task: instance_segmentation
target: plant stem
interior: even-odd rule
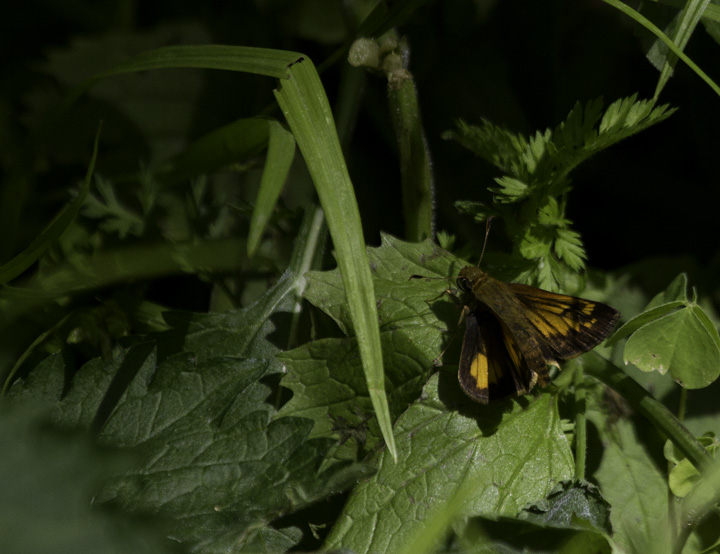
[[[576,363],[574,378],[575,393],[575,479],[580,480],[584,480],[585,476],[587,437],[586,408],[586,392],[584,384],[584,370],[582,364]]]
[[[686,411],[687,399],[688,394],[687,389],[683,387],[680,392],[680,397],[678,409],[678,420],[682,422],[684,419]]]
[[[681,552],[691,532],[703,519],[720,498],[720,467],[709,453],[668,409],[649,394],[644,388],[609,361],[597,354],[593,353],[585,357],[587,372],[592,375],[621,394],[634,410],[643,415],[659,430],[666,435],[689,460],[704,477],[704,486],[695,487],[682,501],[679,520],[680,535],[675,542],[673,551],[677,553]]]
[[[639,384],[609,361],[594,353],[585,357],[586,364],[585,368],[589,374],[595,377],[618,392],[630,405],[634,410],[642,414],[657,428],[667,436],[701,473],[715,469],[718,465],[709,453],[668,409],[654,398]]]

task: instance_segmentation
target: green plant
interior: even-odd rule
[[[495,181],[474,177],[452,193],[459,211],[480,221],[498,217],[482,268],[498,278],[603,300],[623,311],[624,324],[605,346],[565,365],[549,387],[513,401],[479,407],[463,395],[456,381],[459,309],[446,292],[460,268],[476,258],[471,231],[447,217],[435,244],[430,140],[419,116],[422,94],[407,58],[413,42],[398,31],[431,18],[423,10],[440,9],[461,30],[460,11],[417,1],[348,4],[345,41],[316,66],[305,51],[210,45],[154,47],[173,40],[159,30],[136,55],[104,63],[69,82],[74,60],[122,49],[114,36],[51,56],[49,66],[68,93],[49,110],[40,108],[16,157],[5,157],[1,227],[16,243],[4,245],[0,297],[1,365],[4,382],[0,429],[7,445],[3,489],[23,510],[4,504],[0,541],[19,552],[44,552],[49,547],[32,533],[38,527],[58,537],[54,551],[76,551],[92,537],[103,536],[95,551],[283,552],[295,548],[382,552],[458,551],[699,552],[716,548],[720,482],[712,432],[720,421],[714,410],[684,426],[688,390],[711,386],[720,373],[720,340],[709,291],[689,294],[685,264],[659,290],[641,280],[670,274],[648,261],[612,273],[586,270],[589,255],[570,209],[581,169],[615,144],[678,117],[674,109],[657,101],[676,62],[654,46],[662,71],[653,99],[581,100],[552,128],[527,135],[485,119],[477,126],[448,115],[442,148],[465,146],[481,159]],[[239,115],[207,123],[198,138],[173,149],[160,139],[167,135],[187,137],[188,110],[202,102],[192,68],[258,75],[259,105],[244,98]],[[397,175],[380,164],[364,164],[353,137],[364,85],[373,73],[386,79],[390,125],[378,126],[396,141]],[[59,199],[39,168],[61,164],[72,148],[54,134],[86,136],[90,126],[96,136],[92,155],[84,143],[86,174],[73,199]],[[664,35],[654,24],[645,26],[685,62],[684,46],[702,18],[712,34],[717,16],[712,3],[688,3]],[[389,187],[358,208],[363,188],[350,182],[350,162],[384,183],[401,183],[403,201],[392,205]],[[412,243],[382,232],[380,246],[366,248],[362,221],[389,207],[390,217]],[[295,15],[311,14],[317,42],[331,31],[312,2],[301,2]],[[129,140],[144,123],[152,128],[147,152]],[[41,489],[27,488],[33,474],[42,474],[41,457],[53,468]],[[151,117],[172,91],[183,108]],[[320,79],[341,71],[332,104]],[[668,408],[674,383],[682,383],[677,417]],[[375,99],[370,116],[382,121],[386,102]],[[72,504],[64,520],[53,520],[62,501]],[[78,483],[70,499],[55,483]],[[197,43],[194,29],[172,28]],[[646,22],[622,3],[606,2]],[[608,214],[605,229],[623,227]],[[331,243],[338,268],[324,254]],[[108,116],[99,131],[95,114]],[[32,190],[44,192],[34,205]]]

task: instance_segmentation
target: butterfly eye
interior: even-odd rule
[[[458,287],[462,290],[466,292],[470,292],[472,288],[469,280],[465,277],[458,277],[457,282]]]

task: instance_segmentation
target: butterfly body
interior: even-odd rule
[[[458,287],[469,296],[464,310],[466,326],[459,364],[459,381],[465,392],[473,399],[484,404],[489,402],[526,394],[536,385],[544,386],[549,382],[548,365],[559,365],[559,361],[577,356],[594,348],[612,332],[620,316],[619,312],[605,304],[575,297],[558,294],[522,284],[507,283],[494,279],[478,268],[470,266],[462,269],[457,280]]]

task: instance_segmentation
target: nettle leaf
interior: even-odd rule
[[[331,474],[317,475],[317,468],[329,446],[329,440],[307,440],[312,422],[292,417],[271,422],[272,409],[265,401],[271,390],[258,382],[271,365],[267,360],[245,360],[234,358],[210,358],[199,363],[192,353],[177,354],[156,366],[157,360],[153,351],[144,361],[98,434],[98,442],[109,447],[129,449],[139,457],[136,467],[106,484],[96,500],[117,503],[128,512],[165,514],[177,522],[171,532],[172,537],[203,552],[225,552],[230,545],[251,544],[277,532],[267,525],[274,519],[297,510],[322,497],[333,494],[352,483],[358,474],[345,474],[342,479],[333,479]],[[53,421],[63,427],[88,426],[104,397],[105,390],[118,375],[118,368],[130,369],[123,362],[134,353],[131,349],[123,352],[108,366],[98,361],[88,363],[79,370],[68,394],[56,403]],[[49,395],[50,384],[57,386],[53,396],[61,398],[64,368],[61,356],[56,355],[46,359],[30,376],[22,391],[24,399]]]
[[[123,449],[135,454],[135,464],[123,474],[105,481],[95,501],[120,505],[126,512],[162,514],[171,520],[170,537],[195,551],[206,553],[235,551],[241,547],[264,552],[271,544],[288,550],[302,534],[298,529],[275,529],[271,522],[349,487],[367,471],[363,466],[337,466],[325,472],[318,471],[333,441],[326,439],[307,439],[313,425],[310,420],[291,417],[273,420],[275,409],[266,402],[272,390],[261,381],[282,368],[274,357],[277,350],[266,337],[274,328],[269,317],[293,301],[294,276],[288,271],[268,294],[250,308],[222,314],[170,314],[167,319],[174,329],[161,335],[157,340],[117,350],[108,362],[98,359],[85,363],[66,385],[66,362],[61,354],[48,357],[22,382],[16,382],[9,394],[16,401],[44,400],[51,403],[53,421],[58,427],[94,429],[97,442],[107,447]]]
[[[643,371],[657,371],[661,374],[667,373],[682,386],[689,389],[704,388],[720,377],[720,337],[715,327],[695,299],[689,299],[686,291],[687,277],[682,275],[673,281],[666,290],[655,297],[649,304],[647,309],[620,328],[613,342],[631,334],[624,348],[623,357],[625,364],[631,363]]]
[[[558,484],[543,500],[525,508],[520,515],[521,519],[539,524],[561,528],[587,529],[591,528],[612,536],[612,527],[610,519],[610,506],[600,493],[598,488],[586,482],[567,481]]]
[[[310,418],[316,422],[310,437],[331,437],[346,440],[351,439],[365,449],[372,449],[381,438],[373,412],[355,339],[323,339],[283,354],[279,357],[288,367],[288,376],[283,379],[282,384],[294,391],[294,396],[280,411],[280,416],[290,415]],[[402,332],[380,332],[384,356],[384,367],[388,368],[386,375],[386,388],[392,418],[396,419],[405,408],[418,397],[427,376],[428,370],[433,367],[433,358]],[[438,330],[434,329],[434,341],[438,341]]]
[[[328,549],[347,549],[358,553],[398,551],[424,527],[426,519],[443,507],[458,489],[471,483],[476,490],[463,507],[461,516],[493,515],[515,517],[527,503],[544,498],[557,482],[571,478],[573,470],[572,455],[557,412],[556,399],[550,395],[542,395],[523,404],[516,402],[493,406],[480,406],[472,403],[461,394],[454,373],[437,373],[430,378],[421,398],[400,417],[395,427],[399,457],[396,465],[384,451],[380,456],[378,473],[355,488],[324,546]]]
[[[442,344],[448,324],[456,326],[461,311],[443,292],[447,286],[449,276],[455,274],[464,264],[428,241],[418,244],[405,243],[389,236],[384,236],[381,247],[369,250],[377,302],[383,351],[387,394],[393,419],[399,416],[418,396],[435,361],[442,352]],[[294,392],[293,398],[279,411],[279,416],[290,415],[312,418],[316,424],[310,436],[350,439],[367,449],[372,448],[380,438],[363,375],[355,338],[318,340],[278,356],[288,370],[281,384]],[[309,272],[305,297],[332,317],[346,334],[353,335],[340,274],[336,270],[329,272]],[[425,279],[410,279],[411,275],[438,278],[432,282]]]
[[[614,551],[611,538],[610,506],[602,497],[597,488],[585,482],[566,481],[559,484],[543,499],[524,508],[516,518],[504,517],[477,517],[470,520],[458,534],[457,541],[461,551],[474,551],[480,544],[483,552],[513,552],[524,553],[531,552],[596,553],[609,554]]]
[[[386,375],[386,389],[393,418],[398,418],[420,395],[422,386],[442,354],[452,364],[456,363],[462,337],[461,305],[448,292],[448,285],[455,286],[452,278],[467,264],[429,242],[417,244],[406,243],[384,235],[381,247],[369,250],[376,294]],[[279,410],[279,416],[289,415],[310,418],[316,423],[309,437],[340,438],[345,444],[345,455],[351,458],[363,455],[375,447],[380,439],[362,372],[340,276],[337,271],[307,273],[308,285],[304,296],[333,318],[349,338],[329,338],[316,341],[279,355],[287,371],[280,384],[293,391],[293,398]],[[455,351],[446,354],[447,346],[455,346]],[[433,279],[409,278],[412,276],[428,277]]]

